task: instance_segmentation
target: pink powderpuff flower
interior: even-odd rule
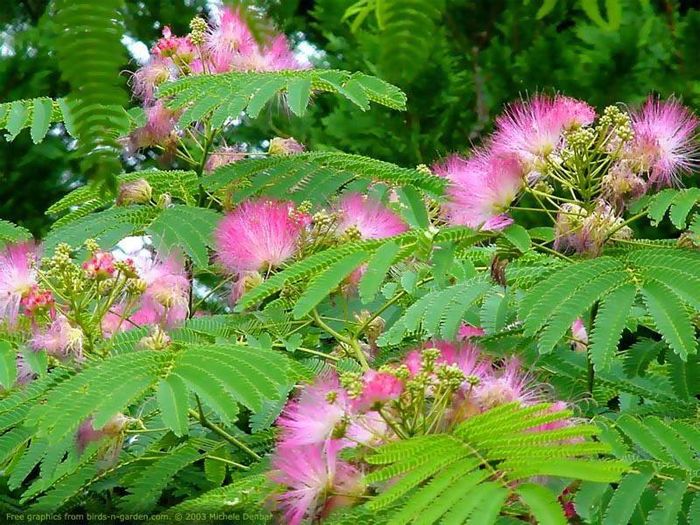
[[[444,213],[451,224],[468,226],[475,229],[490,230],[500,230],[512,224],[512,219],[505,213],[523,185],[522,170],[519,162],[514,156],[493,155],[483,151],[479,151],[468,160],[458,156],[451,156],[442,163],[434,167],[435,173],[448,179],[449,183],[447,190],[448,201],[444,208]]]
[[[474,337],[479,337],[485,335],[485,331],[483,328],[471,325],[463,322],[460,326],[458,330],[457,336],[458,340],[466,340],[470,339]]]
[[[119,412],[109,420],[104,426],[99,429],[95,429],[93,425],[94,418],[90,417],[83,422],[79,427],[76,433],[76,444],[79,452],[82,453],[89,444],[95,442],[99,441],[106,437],[113,438],[118,437],[121,432],[129,421],[129,418]]]
[[[274,500],[284,517],[284,523],[291,525],[299,525],[305,518],[315,521],[339,506],[350,504],[365,491],[361,473],[351,465],[338,459],[337,455],[343,445],[338,440],[331,440],[321,445],[310,445],[294,447],[278,446],[272,460],[271,480],[286,488],[286,491],[275,496]]]
[[[573,127],[589,125],[595,118],[595,110],[584,102],[560,95],[553,97],[538,95],[527,101],[519,101],[510,105],[504,113],[496,119],[496,130],[493,140],[493,148],[496,153],[516,156],[521,161],[529,180],[538,178],[546,157],[560,147],[563,141],[563,131]]]
[[[92,279],[102,279],[112,277],[115,271],[114,263],[115,261],[114,256],[108,252],[96,252],[90,259],[82,264],[82,267],[88,277]]]
[[[343,440],[347,447],[354,447],[358,444],[375,447],[385,443],[390,439],[391,431],[387,423],[377,411],[370,411],[359,414],[352,414],[350,421],[345,433],[346,439]]]
[[[345,195],[338,204],[337,210],[341,216],[337,225],[336,234],[341,235],[350,228],[356,228],[362,239],[380,239],[401,234],[408,230],[406,223],[395,213],[384,206],[381,202],[357,193],[351,193]]]
[[[426,348],[434,347],[440,350],[441,354],[436,363],[444,363],[450,365],[456,366],[467,376],[475,376],[483,380],[487,378],[491,372],[491,362],[482,356],[478,347],[469,343],[454,344],[446,341],[436,341],[425,344]]]
[[[305,62],[300,62],[291,51],[289,43],[285,35],[280,34],[273,38],[270,44],[263,49],[263,55],[265,63],[264,70],[269,71],[291,70],[308,69],[311,65]]]
[[[367,370],[362,377],[363,387],[360,396],[352,400],[352,409],[358,412],[364,412],[370,410],[375,410],[390,401],[397,399],[403,391],[404,385],[397,377],[387,372],[378,372],[374,370]]]
[[[133,82],[133,90],[135,95],[143,100],[146,104],[151,105],[155,100],[154,95],[156,88],[163,83],[170,80],[175,80],[178,74],[175,66],[170,60],[157,57],[152,57],[147,64],[136,70],[132,78]]]
[[[271,138],[268,150],[268,154],[273,155],[290,155],[298,153],[303,153],[305,149],[304,145],[300,143],[292,137],[286,138],[276,137],[272,139]]]
[[[162,38],[158,40],[150,52],[157,58],[170,58],[179,64],[187,64],[194,58],[196,49],[188,37],[178,37],[173,35],[169,26],[165,26],[162,31]]]
[[[295,255],[300,235],[304,226],[303,222],[297,217],[292,203],[265,199],[246,201],[221,220],[215,232],[216,250],[218,259],[225,268],[234,273],[249,271],[267,270],[272,267],[277,267]]]
[[[139,275],[147,284],[146,290],[141,298],[141,308],[130,319],[139,325],[150,324],[161,324],[167,327],[174,327],[186,319],[189,308],[189,300],[190,282],[182,260],[176,254],[164,255],[156,255],[139,269]]]
[[[0,320],[6,321],[11,327],[16,325],[22,299],[31,292],[37,284],[37,276],[33,264],[38,255],[36,246],[32,243],[10,244],[0,252]]]
[[[234,163],[244,159],[246,157],[246,153],[236,146],[225,146],[213,151],[207,160],[204,171],[211,172],[222,166]]]
[[[16,358],[17,370],[17,374],[16,385],[24,385],[35,379],[37,375],[31,368],[22,354],[18,353]]]
[[[572,323],[571,330],[573,339],[572,344],[573,349],[577,351],[586,351],[587,347],[589,341],[587,331],[584,323],[582,319],[578,318]]]
[[[84,335],[80,328],[72,326],[69,320],[63,315],[59,313],[54,319],[48,328],[44,330],[36,329],[30,342],[31,347],[37,351],[45,351],[50,355],[60,358],[65,358],[72,355],[77,361],[82,359]]]
[[[240,55],[248,55],[257,51],[258,46],[240,10],[225,8],[221,12],[220,22],[215,26],[210,28],[206,38],[205,46],[211,61],[213,72],[220,73],[230,71],[235,58]]]
[[[26,316],[31,317],[40,311],[48,311],[52,316],[54,312],[54,298],[51,292],[46,290],[40,290],[38,285],[33,285],[27,293],[22,298],[20,303]]]
[[[631,149],[632,158],[640,161],[642,170],[648,172],[649,183],[659,188],[678,185],[681,176],[688,173],[698,165],[698,147],[694,137],[699,120],[685,107],[675,100],[662,101],[650,97],[642,108],[631,115],[634,140]]]
[[[518,401],[523,405],[531,405],[537,402],[541,397],[537,387],[533,385],[530,376],[522,370],[520,359],[512,357],[504,362],[500,370],[490,375],[474,388],[475,399],[484,411],[496,406]]]
[[[341,387],[337,375],[330,373],[319,377],[314,384],[304,387],[298,399],[289,402],[276,423],[281,428],[280,443],[286,446],[299,446],[323,443],[332,438],[345,418],[348,411],[348,401],[346,393]]]

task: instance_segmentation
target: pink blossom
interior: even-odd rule
[[[281,444],[293,446],[319,444],[331,439],[346,415],[348,407],[347,395],[341,387],[336,374],[327,374],[318,378],[314,384],[305,387],[298,399],[289,402],[277,421],[277,425],[281,428]]]
[[[643,170],[648,172],[649,182],[657,187],[666,187],[678,184],[681,176],[688,173],[698,165],[698,149],[695,139],[695,132],[699,120],[685,107],[675,100],[662,101],[650,97],[642,108],[631,115],[634,134],[634,141],[632,147],[632,158],[639,161]]]
[[[258,46],[240,11],[228,8],[224,8],[221,12],[221,18],[218,25],[210,29],[206,39],[206,48],[210,56],[214,72],[219,73],[230,71],[235,57],[241,55],[247,55],[256,51]]]
[[[156,57],[152,57],[147,64],[136,70],[133,76],[133,86],[134,94],[142,99],[145,103],[151,104],[155,101],[154,96],[155,90],[160,84],[177,78],[177,70],[173,63],[168,59]]]
[[[269,155],[288,155],[305,152],[305,148],[303,144],[300,143],[292,137],[286,138],[276,137],[270,140],[268,151]]]
[[[107,437],[112,438],[118,437],[130,419],[119,412],[109,420],[104,426],[99,429],[95,429],[93,425],[94,418],[92,417],[85,420],[79,427],[76,433],[76,443],[78,451],[82,453],[89,444],[100,440]]]
[[[32,267],[32,262],[37,258],[37,247],[31,243],[7,245],[0,253],[0,320],[6,320],[10,326],[15,326],[23,297],[30,293],[33,287],[37,285],[37,277],[36,272]]]
[[[61,358],[72,356],[79,360],[82,358],[84,334],[79,327],[74,327],[64,315],[58,314],[47,329],[36,329],[30,342],[32,349],[39,351],[44,350],[50,355]]]
[[[496,132],[493,139],[493,148],[496,153],[516,156],[520,160],[528,175],[528,179],[539,176],[545,159],[562,144],[564,130],[572,127],[590,125],[595,118],[595,110],[584,102],[560,95],[553,97],[538,95],[527,101],[520,101],[512,104],[496,121]]]
[[[573,346],[574,350],[579,351],[586,351],[588,343],[588,336],[586,328],[584,323],[582,319],[578,317],[572,324],[571,329],[573,340]]]
[[[341,214],[336,231],[339,235],[351,228],[356,228],[359,232],[362,239],[380,239],[400,234],[407,231],[408,227],[398,215],[384,206],[381,202],[356,193],[352,193],[344,196],[338,204],[337,211]]]
[[[378,446],[387,442],[390,434],[390,429],[387,423],[377,411],[370,411],[358,414],[353,413],[345,433],[346,439],[342,440],[348,447],[353,447],[359,444],[370,446]]]
[[[115,270],[114,264],[115,260],[112,254],[108,252],[97,252],[87,261],[82,264],[82,267],[88,277],[93,279],[98,278],[109,278],[114,274]]]
[[[173,35],[169,26],[165,26],[162,32],[162,38],[158,40],[150,52],[157,58],[172,58],[178,62],[189,63],[194,57],[196,49],[188,37],[178,37]]]
[[[163,101],[158,100],[154,105],[146,109],[147,123],[144,129],[147,140],[147,145],[152,145],[161,143],[167,138],[174,129],[177,119],[177,112],[170,110]]]
[[[523,371],[520,360],[514,356],[505,361],[498,371],[490,375],[474,388],[474,395],[477,402],[484,411],[496,406],[517,401],[524,405],[530,405],[536,403],[540,397],[540,392],[532,383],[531,377]]]
[[[387,372],[378,372],[372,369],[365,371],[362,379],[363,383],[362,391],[359,397],[353,399],[352,404],[353,409],[362,412],[379,407],[388,402],[397,399],[403,391],[404,385],[397,377]]]
[[[47,310],[52,314],[54,310],[54,299],[52,293],[46,290],[40,290],[38,285],[33,285],[30,289],[22,298],[20,302],[25,314],[30,317],[34,315],[39,311],[43,311]]]
[[[408,369],[411,375],[416,375],[421,371],[422,367],[422,355],[420,350],[413,350],[404,355],[404,363]]]
[[[245,158],[246,154],[239,147],[233,146],[225,146],[213,151],[207,160],[205,167],[206,172],[210,172],[222,166],[234,163]]]
[[[31,368],[22,354],[18,353],[16,358],[17,370],[17,374],[16,385],[24,385],[28,383],[33,380],[36,376],[36,374]]]
[[[216,250],[220,262],[230,271],[236,273],[246,271],[266,270],[270,267],[277,267],[295,255],[303,223],[295,216],[293,203],[262,199],[245,202],[230,213],[220,222],[215,232]]]
[[[176,254],[164,255],[155,255],[140,268],[138,273],[147,285],[145,293],[141,296],[141,308],[130,319],[139,325],[152,324],[162,324],[168,327],[176,326],[186,318],[189,308],[189,300],[190,282],[182,261]]]
[[[286,488],[285,492],[275,496],[275,501],[284,515],[284,524],[297,525],[305,519],[316,520],[339,506],[351,503],[365,491],[361,473],[347,462],[339,460],[337,456],[342,444],[336,440],[330,440],[322,445],[310,445],[290,447],[279,445],[272,460],[273,470],[271,474],[272,480]]]
[[[478,347],[469,343],[463,343],[455,344],[445,341],[435,341],[425,344],[426,348],[434,347],[440,350],[441,354],[436,363],[443,363],[456,366],[467,376],[476,376],[483,380],[490,375],[491,366],[491,362],[482,356]]]
[[[474,337],[479,337],[484,335],[486,331],[482,328],[466,323],[462,323],[458,331],[457,336],[460,340],[470,339]]]
[[[447,191],[448,201],[444,208],[447,219],[452,224],[465,225],[475,229],[498,230],[505,228],[512,223],[512,219],[505,213],[517,195],[523,184],[521,165],[514,156],[493,155],[483,151],[478,151],[468,160],[458,156],[449,157],[445,162],[434,167],[435,172],[449,180]]]
[[[263,49],[264,65],[264,70],[268,71],[291,70],[306,69],[310,66],[308,64],[299,62],[292,52],[288,41],[285,35],[280,34],[273,38],[271,42]]]

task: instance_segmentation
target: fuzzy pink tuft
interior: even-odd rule
[[[142,263],[138,273],[148,286],[141,298],[141,308],[130,319],[138,325],[153,324],[159,324],[169,327],[176,326],[186,319],[189,307],[189,298],[190,282],[182,260],[176,254],[166,255],[155,255],[149,260]]]
[[[256,51],[258,46],[240,11],[228,8],[224,8],[221,13],[221,18],[218,25],[210,29],[206,41],[206,47],[211,59],[213,72],[220,73],[230,71],[234,60],[241,55],[248,55]]]
[[[330,440],[324,444],[293,447],[278,447],[272,460],[273,471],[271,477],[273,481],[285,487],[286,491],[276,496],[275,500],[284,517],[284,523],[291,525],[298,525],[306,518],[314,521],[333,508],[338,506],[354,496],[360,495],[364,490],[361,473],[349,464],[338,459],[338,452],[343,446],[338,440]]]
[[[295,255],[303,223],[295,216],[293,203],[262,199],[245,202],[224,218],[219,224],[215,232],[216,250],[219,260],[227,270],[236,273],[248,271],[266,270],[270,267],[277,267]]]
[[[450,183],[447,190],[448,202],[443,210],[450,224],[465,225],[475,229],[492,230],[501,230],[513,222],[505,213],[523,184],[520,162],[513,156],[495,156],[479,150],[468,160],[458,156],[453,156],[434,168],[437,174],[448,179]]]
[[[348,400],[345,392],[340,386],[337,376],[333,374],[328,374],[317,379],[315,383],[304,388],[298,399],[290,402],[277,421],[277,425],[281,428],[281,441],[282,445],[296,446],[316,444],[322,443],[332,438],[337,426],[341,423],[346,414],[348,407]]]
[[[37,284],[36,272],[32,267],[32,262],[37,256],[37,247],[32,243],[7,245],[0,253],[0,321],[5,320],[11,326],[16,325],[22,298],[30,293]]]
[[[152,57],[147,64],[136,70],[133,76],[133,86],[134,94],[139,97],[147,104],[152,104],[155,100],[154,95],[156,88],[161,84],[167,81],[177,79],[177,70],[173,63],[168,59]]]
[[[685,107],[675,100],[661,101],[650,97],[638,112],[632,113],[632,125],[635,135],[632,147],[634,158],[641,160],[643,169],[648,172],[649,182],[656,187],[666,187],[678,184],[681,176],[688,173],[698,165],[698,147],[694,137],[699,120]]]
[[[514,356],[505,361],[500,369],[483,380],[474,390],[476,400],[482,409],[486,410],[499,405],[518,401],[524,405],[530,405],[536,403],[540,398],[540,393],[532,384],[531,377],[522,368],[520,360]]]
[[[39,351],[44,350],[50,355],[61,358],[65,358],[71,356],[79,360],[82,358],[83,343],[84,335],[80,328],[72,326],[68,319],[63,315],[59,313],[48,328],[44,330],[36,329],[30,342],[33,349]]]
[[[466,323],[462,323],[459,328],[457,335],[457,339],[463,340],[470,339],[474,337],[479,337],[485,335],[485,331],[483,328],[479,327]]]
[[[207,160],[205,167],[205,171],[210,172],[222,166],[234,163],[244,159],[246,155],[239,147],[233,146],[225,146],[213,151]]]
[[[539,172],[538,163],[562,144],[564,130],[572,127],[590,125],[596,117],[594,109],[584,102],[560,95],[553,97],[538,95],[529,100],[513,103],[496,121],[496,131],[493,141],[494,152],[509,155],[515,155],[521,162],[530,176]]]
[[[407,231],[408,227],[402,219],[395,213],[387,208],[380,202],[357,193],[352,193],[344,196],[339,203],[337,209],[340,214],[340,217],[336,232],[340,234],[353,227],[358,230],[362,239],[380,239],[400,234]]]
[[[404,385],[398,378],[391,374],[386,372],[378,372],[374,370],[367,370],[363,376],[363,388],[360,396],[352,401],[352,405],[353,409],[359,412],[363,412],[374,409],[381,406],[390,401],[397,399],[403,391]]]
[[[440,350],[441,354],[436,362],[456,366],[467,376],[471,375],[476,376],[483,380],[489,376],[491,368],[491,362],[482,356],[478,347],[474,345],[467,343],[454,344],[446,341],[436,341],[424,344],[426,348],[434,347]]]
[[[586,351],[587,346],[589,341],[587,331],[584,323],[581,318],[577,318],[572,324],[571,329],[573,340],[573,346],[574,350],[579,351]]]

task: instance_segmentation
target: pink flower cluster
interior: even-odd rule
[[[298,60],[294,55],[285,36],[281,34],[273,35],[262,45],[257,42],[247,24],[242,11],[225,8],[221,11],[219,23],[209,26],[200,19],[195,19],[205,27],[198,30],[193,20],[193,33],[184,37],[175,36],[167,25],[163,30],[163,35],[152,48],[149,61],[135,72],[133,78],[133,93],[143,100],[147,119],[145,126],[132,133],[129,143],[130,148],[139,148],[164,143],[175,129],[178,113],[167,108],[163,102],[155,100],[155,93],[158,86],[167,81],[172,81],[190,75],[223,73],[233,71],[271,71],[309,68],[308,64]]]
[[[496,129],[483,148],[476,150],[469,159],[454,155],[433,166],[434,172],[448,180],[447,201],[443,209],[446,220],[452,224],[484,230],[500,230],[513,222],[507,211],[523,189],[531,189],[541,182],[547,182],[549,174],[556,171],[570,153],[567,135],[584,127],[593,137],[598,130],[607,129],[610,135],[603,137],[612,162],[608,171],[600,174],[601,196],[605,201],[598,204],[600,210],[609,208],[618,213],[631,201],[640,197],[648,191],[678,184],[681,177],[698,165],[698,147],[694,139],[698,120],[690,111],[675,100],[663,101],[651,98],[639,109],[625,116],[621,111],[606,113],[594,128],[595,110],[584,102],[560,95],[552,97],[538,95],[529,100],[513,103],[496,121]],[[572,238],[564,244],[580,252],[600,249],[597,239],[589,242],[588,238],[601,234],[602,221],[600,216],[590,218],[588,228],[578,227],[573,235],[587,239]],[[617,128],[626,118],[628,127],[627,136],[617,135]]]
[[[302,241],[310,235],[315,225],[312,216],[296,208],[292,202],[260,198],[243,202],[221,220],[214,233],[217,258],[222,267],[237,278],[233,288],[232,301],[236,301],[249,286],[262,280],[261,273],[266,274],[288,262],[298,254]],[[348,194],[340,200],[333,212],[337,218],[333,233],[338,239],[351,230],[361,239],[380,239],[405,232],[408,228],[401,218],[378,201],[358,194]],[[357,284],[365,268],[361,265],[348,279],[351,285]]]
[[[280,488],[274,499],[278,510],[283,513],[285,522],[294,525],[305,519],[317,520],[339,505],[353,505],[366,490],[363,474],[369,468],[357,459],[351,461],[340,458],[337,453],[344,448],[373,447],[402,438],[403,418],[415,420],[408,406],[419,406],[428,411],[437,397],[444,395],[439,378],[446,368],[460,372],[463,382],[450,391],[452,396],[436,424],[428,432],[443,431],[471,416],[505,403],[518,402],[525,406],[535,404],[544,400],[544,389],[523,369],[520,361],[513,356],[497,364],[486,358],[474,344],[437,341],[424,344],[422,348],[408,352],[402,363],[364,372],[354,386],[342,387],[336,375],[325,373],[289,402],[277,422],[279,437],[273,458],[271,478]],[[430,384],[420,399],[416,399],[416,389],[412,380]],[[548,430],[567,425],[566,421],[541,426],[533,430]],[[550,409],[556,412],[566,408],[566,403],[558,402]],[[426,359],[427,352],[432,352],[432,358]],[[361,459],[362,453],[353,456]]]
[[[595,119],[595,111],[583,102],[560,95],[553,97],[538,95],[529,101],[512,104],[501,117],[496,120],[496,131],[486,147],[478,150],[468,159],[455,155],[433,167],[435,173],[449,180],[447,193],[448,199],[444,212],[448,222],[457,225],[465,225],[475,229],[500,230],[511,224],[512,220],[507,214],[508,209],[524,185],[534,183],[539,179],[547,161],[547,157],[563,145],[563,134],[565,130],[590,124]]]
[[[170,328],[178,325],[186,319],[189,311],[189,303],[190,281],[181,258],[175,254],[166,255],[160,254],[153,254],[152,256],[138,259],[134,263],[136,270],[146,289],[140,296],[139,303],[135,306],[123,303],[115,304],[102,321],[102,333],[107,337],[117,332],[127,330],[139,326],[155,325]]]

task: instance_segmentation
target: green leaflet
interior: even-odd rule
[[[370,259],[368,263],[359,285],[359,294],[365,304],[372,301],[380,289],[386,275],[400,250],[400,246],[394,242],[388,242],[379,248]]]
[[[154,236],[154,245],[158,251],[169,251],[181,249],[191,258],[194,265],[198,267],[205,267],[209,265],[208,247],[213,244],[212,233],[222,216],[216,211],[198,207],[179,205],[175,205],[162,211],[154,221],[146,228],[146,232]]]
[[[609,368],[616,351],[630,309],[636,297],[636,288],[631,284],[625,284],[612,292],[602,300],[594,321],[589,350],[590,357],[596,370],[604,370]]]
[[[327,296],[351,273],[355,270],[367,259],[368,255],[365,251],[347,255],[331,265],[325,270],[310,281],[307,288],[296,303],[292,311],[295,318],[299,319],[307,314]]]
[[[10,342],[0,339],[0,385],[6,389],[11,388],[14,384],[17,377],[17,353]]]
[[[161,416],[164,422],[176,435],[180,437],[188,433],[188,410],[189,406],[187,389],[183,381],[177,375],[173,375],[160,381],[158,386],[157,393],[158,404],[161,410]]]
[[[668,288],[654,281],[646,283],[642,291],[647,307],[657,329],[669,345],[683,360],[687,360],[687,355],[696,353],[697,345],[694,329],[689,315],[678,297]]]
[[[367,460],[379,467],[366,477],[369,483],[393,480],[382,493],[367,504],[368,508],[377,511],[400,501],[400,507],[390,513],[389,523],[400,525],[411,522],[423,524],[442,523],[461,523],[469,517],[475,523],[494,523],[508,497],[517,497],[529,508],[538,523],[565,524],[562,511],[553,492],[544,486],[527,484],[510,485],[493,482],[481,467],[485,461],[494,467],[502,480],[520,479],[543,474],[601,481],[617,480],[626,467],[624,463],[598,460],[594,457],[604,449],[594,442],[574,444],[569,451],[561,450],[561,440],[579,435],[584,442],[597,429],[585,426],[533,433],[528,430],[539,425],[569,417],[567,412],[558,413],[549,411],[546,404],[525,408],[510,403],[467,419],[451,433],[416,437],[380,446]]]

